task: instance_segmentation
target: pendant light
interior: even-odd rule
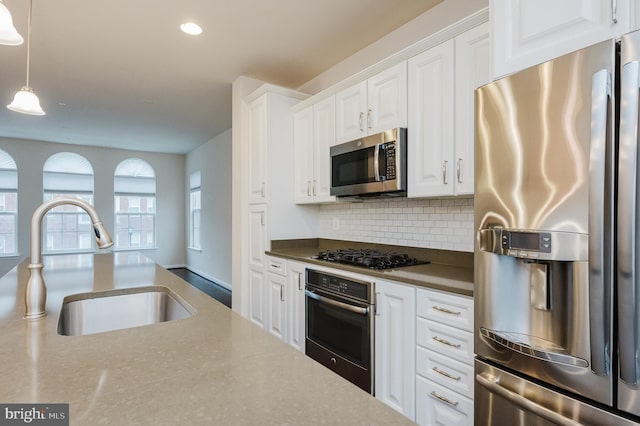
[[[0,0],[0,44],[3,45],[15,46],[23,43],[23,39],[14,26],[12,17],[10,12],[7,7],[3,5],[2,0]]]
[[[32,6],[33,0],[30,0],[27,35],[27,55],[26,78],[26,85],[22,87],[20,91],[17,92],[11,104],[7,106],[10,110],[24,114],[35,115],[45,115],[38,98],[29,85],[30,61],[30,49],[31,27]]]

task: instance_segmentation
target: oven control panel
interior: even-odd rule
[[[372,283],[361,281],[311,269],[306,269],[306,285],[310,288],[314,288],[325,291],[359,300],[365,303],[370,303],[372,299],[371,294]]]

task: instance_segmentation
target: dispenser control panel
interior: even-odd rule
[[[552,241],[550,233],[540,232],[503,231],[501,233],[501,243],[502,249],[508,253],[509,255],[521,257],[529,257],[536,258],[535,253],[551,253],[551,248]]]

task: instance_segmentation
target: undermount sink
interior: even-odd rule
[[[85,335],[149,325],[191,317],[195,314],[195,310],[187,303],[166,287],[158,286],[149,286],[108,291],[77,294],[68,296],[64,298],[58,324],[58,334],[70,336]]]

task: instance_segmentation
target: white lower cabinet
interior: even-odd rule
[[[306,325],[305,306],[305,265],[301,263],[291,261],[287,261],[288,279],[287,278],[288,293],[288,340],[289,345],[301,352],[305,353],[305,329]]]
[[[286,283],[287,277],[271,273],[267,273],[267,299],[268,303],[266,328],[271,334],[284,341],[287,341],[287,307],[285,293],[286,295]]]
[[[250,300],[249,307],[249,317],[252,322],[261,327],[265,328],[266,324],[266,292],[265,277],[262,270],[257,271],[250,268],[249,273],[249,296]]]
[[[416,292],[415,287],[377,279],[375,283],[376,302],[375,325],[375,397],[414,421],[415,418],[415,298]]]
[[[473,401],[431,381],[418,376],[416,379],[416,402],[417,408],[415,421],[420,425],[473,426]]]
[[[474,372],[473,365],[473,298],[427,289],[418,289],[416,293],[416,416],[415,421],[420,425],[470,426],[474,424],[473,413]]]

